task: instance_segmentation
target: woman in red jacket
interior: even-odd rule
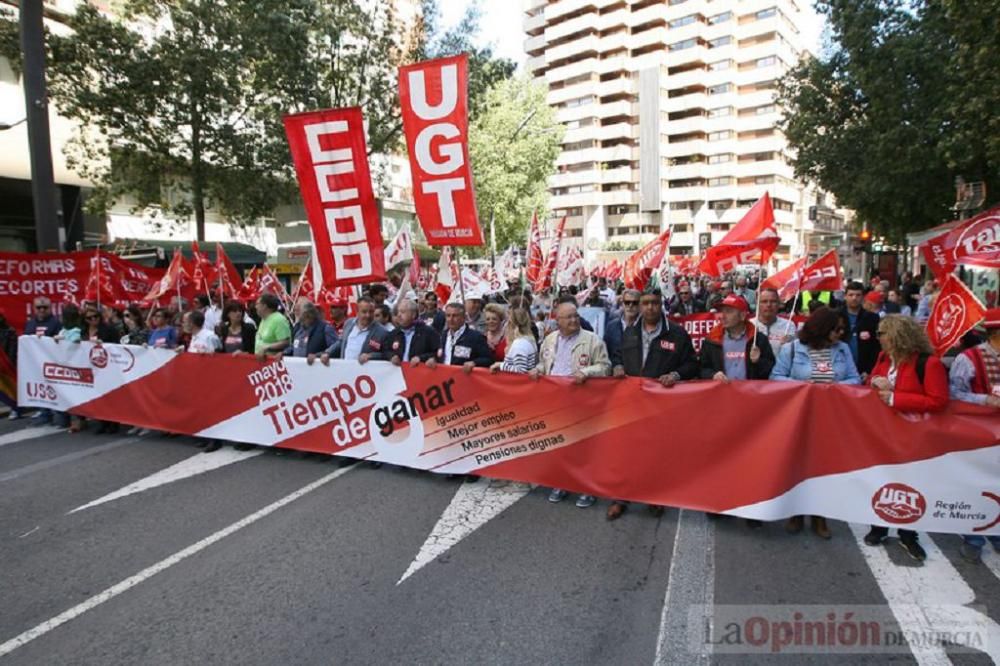
[[[934,353],[923,327],[914,319],[901,315],[888,315],[879,323],[878,334],[882,351],[868,379],[868,384],[877,390],[881,399],[897,411],[923,413],[943,410],[949,400],[949,388],[947,372],[940,360]],[[919,543],[916,531],[898,529],[900,544],[912,558],[923,561],[927,554]],[[881,544],[888,534],[888,527],[873,526],[864,539],[866,545],[875,546]]]

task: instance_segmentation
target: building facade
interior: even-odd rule
[[[718,242],[765,191],[771,195],[781,242],[775,258],[778,265],[831,246],[830,233],[843,226],[843,219],[831,219],[822,194],[807,184],[795,181],[788,145],[778,126],[781,116],[775,102],[778,80],[810,51],[819,22],[810,9],[793,0],[526,0],[523,22],[527,72],[548,86],[548,99],[567,129],[555,176],[550,181],[553,216],[566,216],[571,241],[580,244],[590,264],[610,250],[639,245],[669,227],[672,231],[671,254],[698,254],[708,245]],[[823,205],[823,220],[810,220],[809,209]]]

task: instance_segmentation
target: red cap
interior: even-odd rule
[[[877,290],[874,290],[865,295],[865,300],[869,302],[880,304],[884,301],[884,297],[881,291]]]
[[[987,310],[983,324],[984,328],[988,330],[1000,328],[1000,306]]]
[[[750,312],[749,306],[746,300],[742,297],[735,294],[731,294],[723,299],[720,304],[720,308],[729,307],[739,310],[746,313]]]

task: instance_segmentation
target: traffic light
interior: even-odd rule
[[[871,231],[864,229],[860,231],[858,238],[860,242],[866,245],[870,243],[872,239]]]

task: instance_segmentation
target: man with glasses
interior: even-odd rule
[[[54,337],[61,330],[61,323],[58,317],[53,314],[50,300],[45,297],[39,297],[34,300],[33,307],[33,316],[28,319],[25,326],[24,335],[35,335],[49,337]]]
[[[542,343],[539,355],[540,361],[539,366],[529,372],[529,376],[536,380],[541,375],[573,377],[576,384],[583,384],[589,377],[607,377],[611,368],[605,343],[596,334],[582,329],[580,317],[575,304],[571,302],[564,302],[559,304],[556,310],[556,318],[558,330],[547,336]],[[597,499],[593,496],[581,494],[576,503],[577,508],[586,508],[592,506]],[[549,502],[558,503],[566,497],[567,492],[561,489],[553,489],[548,497]]]
[[[613,367],[623,364],[620,356],[622,342],[625,331],[639,320],[641,292],[633,289],[627,289],[622,292],[622,311],[621,316],[617,316],[609,320],[605,327],[604,340],[607,347],[609,357]]]
[[[759,315],[755,320],[755,324],[758,331],[767,337],[776,358],[779,357],[782,346],[792,341],[796,337],[797,327],[793,322],[787,319],[778,317],[778,311],[781,304],[779,295],[777,290],[765,287],[760,290]]]
[[[678,285],[676,302],[670,307],[670,316],[680,317],[705,312],[705,306],[693,296],[691,287],[688,282],[680,282]]]

